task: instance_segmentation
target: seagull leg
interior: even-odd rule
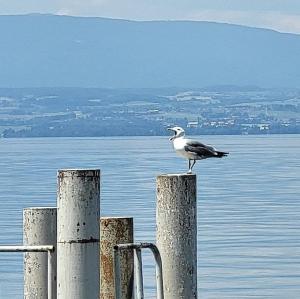
[[[192,169],[196,162],[196,160],[194,159],[192,164],[190,168],[190,173],[192,173]]]
[[[189,174],[192,173],[191,162],[190,158],[188,161],[189,165],[189,169],[187,173]]]

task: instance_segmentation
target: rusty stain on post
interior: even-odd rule
[[[27,208],[23,210],[23,243],[25,246],[29,245],[31,246],[52,245],[56,247],[57,235],[57,208]],[[27,252],[24,256],[24,299],[47,298],[48,290],[48,259],[47,252]],[[53,268],[51,272],[52,298],[56,299],[56,251],[54,251],[52,259]]]
[[[161,175],[157,177],[157,208],[156,212],[157,230],[157,243],[161,256],[163,266],[164,288],[164,293],[165,299],[193,299],[197,298],[197,217],[196,194],[196,175],[190,174],[172,174],[168,175]]]
[[[101,233],[100,236],[101,243],[100,248],[100,270],[101,274],[100,299],[115,299],[114,265],[113,256],[113,249],[115,245],[123,243],[133,243],[133,218],[129,217],[101,217],[100,222]],[[133,251],[123,251],[120,255],[121,283],[121,291],[122,299],[132,299],[133,281]]]
[[[100,247],[99,240],[100,230],[99,226],[100,208],[100,170],[81,170],[71,169],[69,170],[60,170],[58,173],[58,192],[57,196],[58,206],[58,211],[57,228],[58,232],[57,239],[57,277],[58,281],[57,290],[57,299],[63,299],[69,298],[76,299],[99,299],[100,272],[99,263]]]

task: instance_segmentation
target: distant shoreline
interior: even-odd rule
[[[143,90],[139,89],[121,90],[117,89],[101,90],[77,89],[64,89],[48,90],[42,89],[22,90],[0,90],[0,137],[10,138],[15,137],[88,137],[121,136],[163,136],[168,134],[165,128],[176,125],[185,129],[188,135],[257,135],[280,134],[300,134],[300,90],[244,88],[237,89],[230,88],[222,90],[216,87],[209,90],[173,89],[165,89]]]
[[[125,137],[132,138],[137,137],[135,138],[144,137],[149,137],[153,138],[158,137],[164,138],[162,137],[168,137],[171,135],[116,135],[94,136],[90,136],[86,135],[88,136],[40,136],[8,137],[0,137],[0,140],[11,139],[33,139],[58,138],[65,139],[63,138],[69,139],[76,138],[80,139],[95,138],[120,138]],[[186,134],[189,136],[246,136],[258,136],[256,137],[263,136],[287,136],[300,135],[300,133],[268,133],[270,134],[264,133],[266,134]]]

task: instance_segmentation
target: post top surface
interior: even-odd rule
[[[100,175],[100,169],[60,169],[62,170],[58,170],[58,177],[79,177],[99,177]]]
[[[36,210],[41,211],[39,210],[43,211],[46,211],[57,210],[57,207],[27,207],[22,210],[27,211],[33,211],[31,210],[38,211]]]
[[[177,177],[180,178],[178,177],[188,178],[186,177],[192,178],[196,177],[196,174],[190,173],[192,174],[186,173],[181,173],[177,174],[161,174],[157,176],[158,178],[161,177]]]
[[[123,220],[129,219],[129,220],[133,219],[133,217],[129,217],[128,215],[128,217],[124,216],[114,216],[110,217],[108,216],[102,217],[101,215],[100,219],[103,220],[112,220],[116,219],[118,220],[118,219],[122,220],[125,219]]]

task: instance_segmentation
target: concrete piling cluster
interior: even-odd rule
[[[55,255],[50,256],[55,259],[54,268],[49,272],[46,253],[34,252],[25,253],[24,264],[24,299],[43,298],[49,298],[49,287],[51,287],[51,299],[100,299],[116,299],[114,248],[117,244],[132,244],[134,240],[133,217],[100,217],[100,170],[59,170],[58,175],[57,208],[29,208],[24,210],[24,245],[55,245]],[[170,174],[157,176],[157,207],[156,212],[157,232],[157,246],[161,256],[163,279],[161,286],[165,293],[158,298],[173,299],[190,299],[197,298],[197,218],[196,195],[196,176],[189,174]],[[120,279],[120,287],[118,291],[118,298],[131,299],[133,294],[134,258],[132,250],[123,250],[118,258],[119,265],[118,272]],[[52,285],[48,285],[50,272]],[[143,286],[142,280],[138,285]]]

